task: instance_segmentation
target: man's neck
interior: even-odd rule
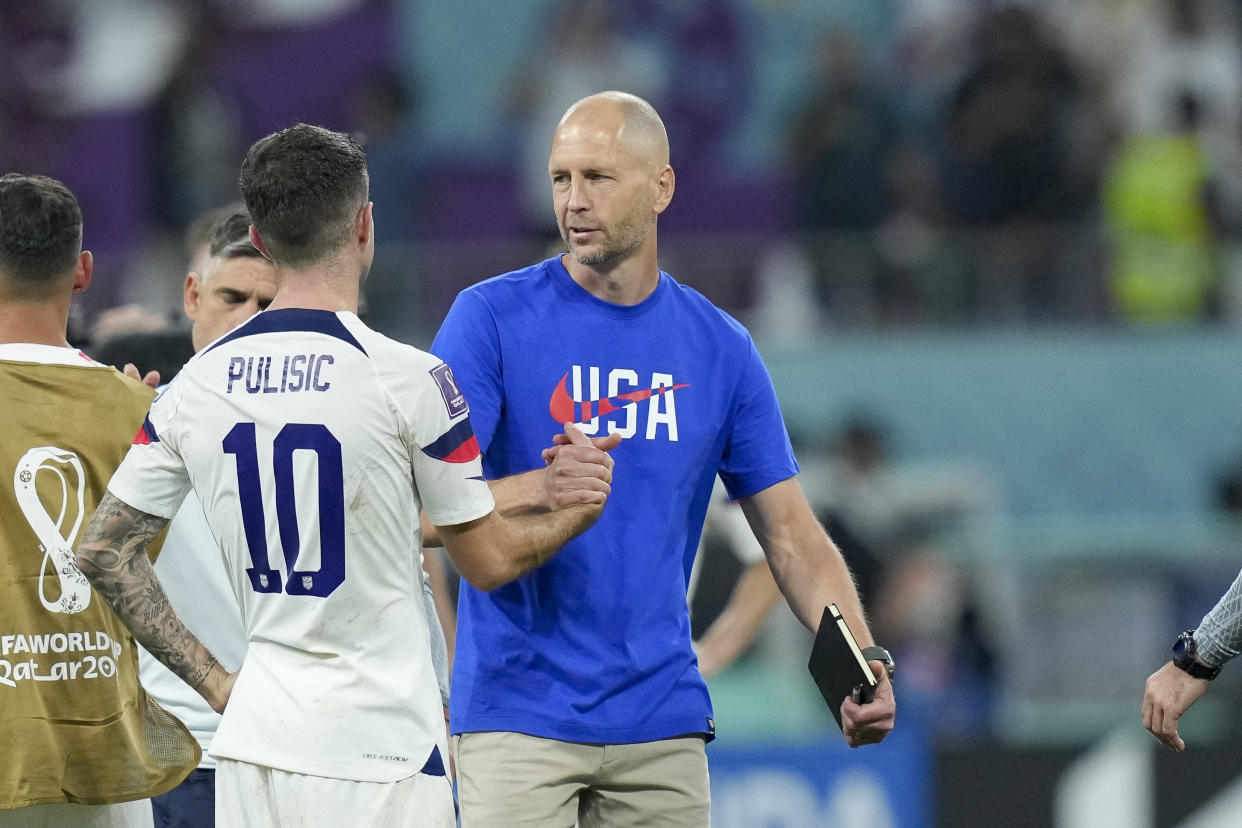
[[[581,287],[600,299],[617,305],[630,306],[639,304],[654,292],[659,282],[659,271],[653,245],[650,251],[640,250],[635,255],[601,265],[585,265],[578,262],[572,254],[563,254],[562,262],[573,280]]]
[[[67,335],[68,303],[0,301],[0,344],[25,343],[68,347]]]
[[[267,310],[294,308],[331,311],[346,311],[358,313],[359,275],[348,276],[339,267],[325,266],[314,266],[300,270],[277,268],[277,292]]]

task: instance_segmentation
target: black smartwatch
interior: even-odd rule
[[[879,646],[871,646],[862,648],[861,652],[864,658],[868,661],[879,661],[883,663],[891,682],[895,674],[895,663],[893,658],[887,649]]]
[[[1173,656],[1172,660],[1174,665],[1194,678],[1208,680],[1213,680],[1218,676],[1221,670],[1221,666],[1212,666],[1196,661],[1197,648],[1194,638],[1194,631],[1188,630],[1179,635],[1172,648]]]

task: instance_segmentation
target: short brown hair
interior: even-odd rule
[[[316,126],[298,124],[259,140],[248,151],[241,169],[240,186],[245,203],[268,251],[277,264],[298,267],[312,264],[343,245],[350,236],[354,216],[367,201],[369,184],[365,153],[359,144],[347,135]]]
[[[82,233],[82,214],[78,201],[70,190],[60,182],[44,176],[10,173],[0,177],[0,270],[10,283],[24,292],[49,293],[74,267],[81,251]]]

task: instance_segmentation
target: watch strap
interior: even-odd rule
[[[862,656],[868,661],[879,661],[884,664],[890,679],[893,677],[895,670],[894,660],[888,650],[882,647],[873,645],[861,649]]]
[[[1215,679],[1219,674],[1221,670],[1221,666],[1211,666],[1192,660],[1186,665],[1177,665],[1191,676],[1198,679],[1211,680]]]

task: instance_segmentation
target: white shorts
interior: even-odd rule
[[[0,828],[153,828],[153,815],[150,799],[145,798],[128,802],[102,805],[83,805],[71,803],[50,803],[0,811]]]
[[[220,828],[310,828],[314,826],[383,826],[389,828],[457,828],[451,785],[447,777],[419,773],[398,782],[384,783],[344,780],[287,772],[236,760],[217,758],[216,781],[216,825]]]

